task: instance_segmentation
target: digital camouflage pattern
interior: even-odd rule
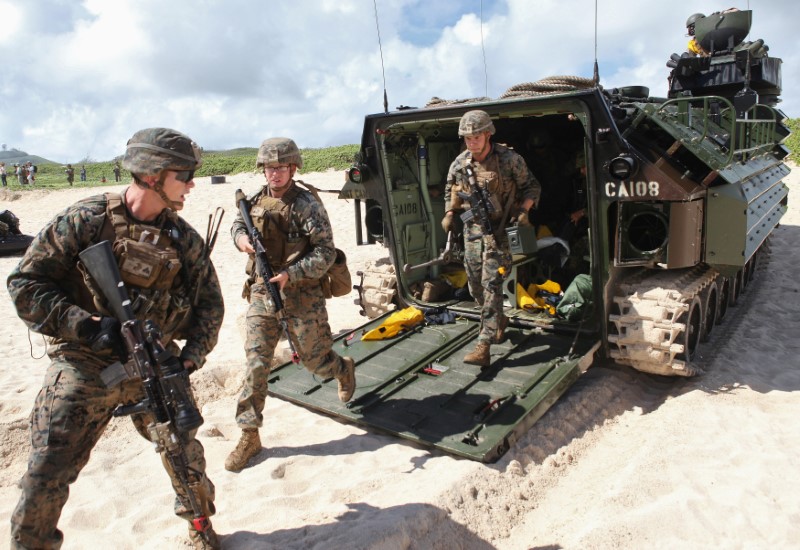
[[[259,148],[257,156],[257,168],[262,168],[267,165],[276,164],[295,164],[299,170],[303,168],[303,161],[299,149],[294,141],[289,138],[278,137],[274,138],[269,138],[263,141]]]
[[[12,517],[12,548],[59,548],[63,536],[56,527],[62,507],[66,501],[70,483],[74,482],[110,419],[113,409],[121,403],[134,403],[142,399],[141,382],[125,382],[109,390],[101,381],[100,372],[114,360],[110,351],[95,352],[79,337],[79,326],[97,309],[77,267],[78,253],[101,239],[106,218],[107,199],[103,194],[80,201],[61,212],[39,232],[17,267],[8,276],[8,290],[19,315],[29,328],[49,337],[48,353],[51,363],[31,415],[32,448],[27,471],[21,481],[22,495]],[[189,328],[179,335],[187,340],[180,357],[201,366],[216,343],[224,312],[222,295],[213,264],[207,267],[199,262],[203,246],[202,238],[188,223],[167,209],[152,224],[170,234],[180,254],[184,271],[164,294],[175,295],[177,301],[167,300],[167,308],[151,308],[155,297],[140,289],[129,288],[137,318],[147,318],[161,324],[170,316],[170,306],[190,296],[192,282],[204,272],[205,277]],[[205,464],[202,445],[191,434],[186,436],[185,447],[201,502],[213,512],[214,487],[205,475]],[[175,514],[190,519],[190,507],[173,472],[167,469],[177,493]],[[132,415],[137,430],[146,438],[147,414]],[[172,339],[178,327],[166,327],[164,344],[176,348]]]
[[[501,144],[491,143],[492,150],[482,163],[474,163],[470,152],[466,150],[457,156],[451,165],[447,176],[445,188],[445,210],[451,209],[451,193],[453,185],[459,185],[462,190],[468,190],[469,186],[466,177],[465,168],[467,164],[473,163],[476,174],[483,167],[496,172],[502,188],[515,193],[515,201],[520,203],[529,197],[538,203],[541,191],[541,187],[539,183],[531,174],[524,159],[514,151]],[[497,198],[503,206],[509,197],[505,194]]]
[[[201,150],[188,136],[177,131],[167,128],[148,128],[136,132],[127,143],[126,152],[122,162],[122,167],[134,174],[142,176],[155,175],[164,170],[196,170],[202,165]]]
[[[479,110],[473,110],[465,113],[460,120],[458,132],[459,136],[464,136],[477,134],[488,131],[493,135],[495,134],[495,127],[489,115],[485,111]]]
[[[464,230],[465,241],[464,260],[470,294],[481,307],[481,322],[478,342],[492,343],[496,334],[503,309],[503,295],[502,286],[505,279],[505,274],[509,273],[512,258],[509,249],[508,240],[505,234],[496,239],[483,239],[481,225],[474,223],[467,223]],[[472,236],[476,237],[473,241],[468,240]]]
[[[51,357],[66,351],[97,355],[78,336],[79,326],[97,309],[76,266],[79,252],[101,240],[101,231],[106,218],[107,200],[103,194],[82,200],[60,213],[40,231],[16,268],[8,275],[8,290],[20,316],[32,330],[52,338],[48,351]],[[202,366],[216,342],[224,311],[221,291],[215,269],[201,261],[203,240],[192,226],[172,211],[166,210],[151,224],[169,232],[181,256],[182,270],[169,293],[156,293],[134,288],[128,288],[138,318],[148,318],[158,323],[165,335],[165,344],[175,336],[177,328],[165,324],[172,306],[190,297],[192,283],[206,275],[193,316],[193,329],[180,337],[187,340],[180,356]]]
[[[492,343],[497,332],[499,322],[502,316],[503,301],[502,284],[510,268],[511,256],[504,228],[495,226],[495,236],[484,236],[479,222],[474,219],[464,225],[464,260],[470,293],[481,307],[481,325],[477,343]],[[468,149],[458,155],[450,166],[445,187],[445,210],[451,210],[451,195],[454,185],[467,192],[470,188],[464,168],[471,163],[475,172],[487,180],[497,181],[497,203],[504,209],[512,197],[514,203],[520,204],[528,198],[538,201],[541,190],[539,183],[531,175],[523,158],[512,150],[500,144],[492,144],[492,150],[481,163],[474,162]],[[478,176],[478,184],[482,185],[482,178]]]
[[[324,379],[344,375],[345,369],[341,357],[332,350],[332,337],[320,279],[327,271],[336,257],[331,224],[324,208],[308,191],[298,189],[292,180],[286,194],[294,188],[298,191],[293,212],[300,233],[309,240],[310,250],[286,269],[290,279],[283,290],[285,312],[294,344],[305,368]],[[245,348],[247,363],[244,388],[239,398],[236,411],[237,424],[243,429],[261,427],[263,420],[262,412],[267,394],[267,380],[275,349],[282,334],[273,303],[263,283],[260,279],[250,288],[250,304],[246,317],[247,334]],[[232,224],[231,234],[235,243],[238,237],[248,233],[240,212]],[[266,203],[268,198],[266,185],[260,192],[250,198],[251,208]],[[271,235],[263,235],[265,241],[271,239]]]

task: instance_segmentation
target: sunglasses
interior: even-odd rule
[[[194,174],[194,170],[185,170],[181,171],[175,171],[175,175],[176,179],[185,183],[192,181]]]

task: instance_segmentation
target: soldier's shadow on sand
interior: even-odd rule
[[[364,434],[351,434],[341,439],[325,441],[308,445],[294,446],[276,446],[266,447],[255,457],[248,462],[248,468],[255,467],[271,458],[275,458],[299,456],[324,456],[347,455],[359,452],[370,452],[375,451],[387,445],[398,443],[398,438],[365,428],[368,432]],[[410,446],[425,450],[429,450],[408,440],[407,442]],[[346,423],[336,418],[331,419]]]
[[[308,525],[297,528],[277,530],[271,533],[257,533],[249,531],[239,531],[229,534],[221,534],[221,541],[224,547],[239,550],[300,549],[315,548],[347,548],[353,550],[375,548],[406,548],[409,541],[415,541],[420,547],[424,547],[426,538],[431,535],[432,548],[437,541],[448,540],[458,542],[458,547],[479,550],[493,550],[495,547],[473,533],[466,527],[450,519],[446,510],[427,504],[416,503],[380,508],[362,502],[348,504],[349,510],[338,517],[332,522],[321,525]]]

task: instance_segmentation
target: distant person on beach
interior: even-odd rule
[[[65,168],[65,172],[67,176],[67,180],[70,186],[72,186],[74,181],[74,173],[75,171],[71,164],[68,164],[66,170]]]
[[[15,175],[17,176],[19,184],[23,185],[27,184],[27,172],[24,166],[20,164],[15,164]]]
[[[80,175],[80,180],[83,181],[87,181],[87,176],[86,169],[84,165],[81,166]]]
[[[2,182],[2,186],[5,187],[7,186],[7,170],[4,162],[0,162],[0,179]]]
[[[37,170],[36,166],[32,164],[32,162],[28,160],[26,169],[27,177],[28,184],[33,185],[35,184],[35,174]]]

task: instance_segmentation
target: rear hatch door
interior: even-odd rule
[[[491,346],[491,366],[486,369],[464,363],[463,358],[474,347],[479,324],[476,320],[458,318],[454,323],[423,325],[390,339],[362,341],[360,336],[384,322],[385,315],[335,339],[334,349],[338,354],[352,357],[356,362],[357,390],[347,405],[337,399],[337,380],[324,380],[310,373],[301,365],[287,363],[272,369],[269,382],[269,393],[299,405],[467,458],[494,463],[556,401],[588,366],[597,347],[597,338],[558,334],[537,329],[509,327],[505,343]]]

